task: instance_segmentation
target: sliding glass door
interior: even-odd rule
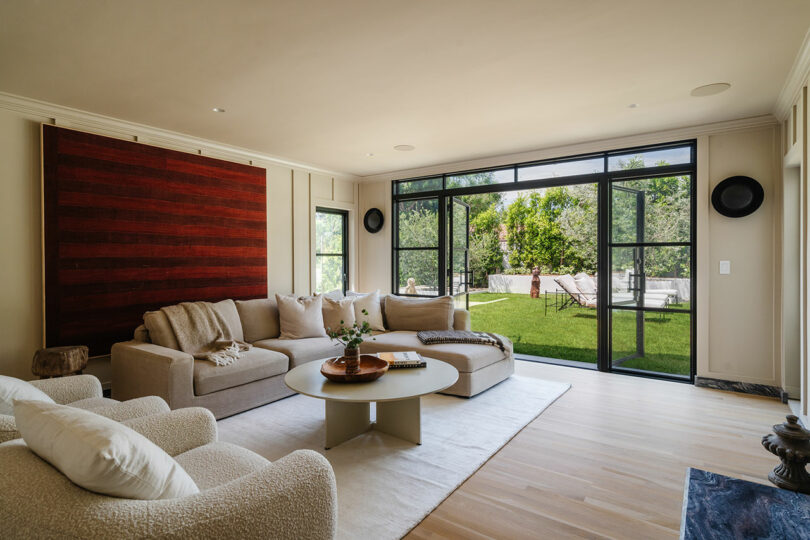
[[[453,296],[458,307],[467,307],[471,312],[473,329],[499,332],[511,338],[518,354],[541,361],[561,360],[602,370],[690,380],[694,377],[695,279],[695,194],[696,148],[693,140],[657,146],[620,150],[392,182],[393,218],[392,290],[397,294],[412,296]]]
[[[691,374],[692,342],[692,229],[692,174],[681,174],[611,181],[611,211],[609,247],[610,265],[610,348],[611,370],[645,372],[688,378]]]

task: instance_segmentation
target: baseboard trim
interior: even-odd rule
[[[781,388],[774,386],[760,384],[701,377],[695,377],[695,386],[735,392],[770,397],[782,400],[786,400],[786,395]]]

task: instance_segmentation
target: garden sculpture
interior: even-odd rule
[[[532,269],[531,288],[530,294],[531,298],[539,298],[540,290],[540,281],[541,283],[540,274],[540,268],[536,266]]]
[[[415,285],[415,279],[413,278],[408,278],[407,282],[407,286],[405,290],[405,293],[411,295],[416,295],[417,291]]]

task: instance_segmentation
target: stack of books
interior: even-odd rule
[[[415,368],[426,367],[426,362],[416,351],[406,351],[404,352],[394,352],[378,353],[378,357],[389,362],[389,369],[406,368]]]

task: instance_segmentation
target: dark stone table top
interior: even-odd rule
[[[751,539],[784,540],[810,539],[810,496],[701,470],[689,468],[687,474],[681,530],[681,538],[686,540]]]

